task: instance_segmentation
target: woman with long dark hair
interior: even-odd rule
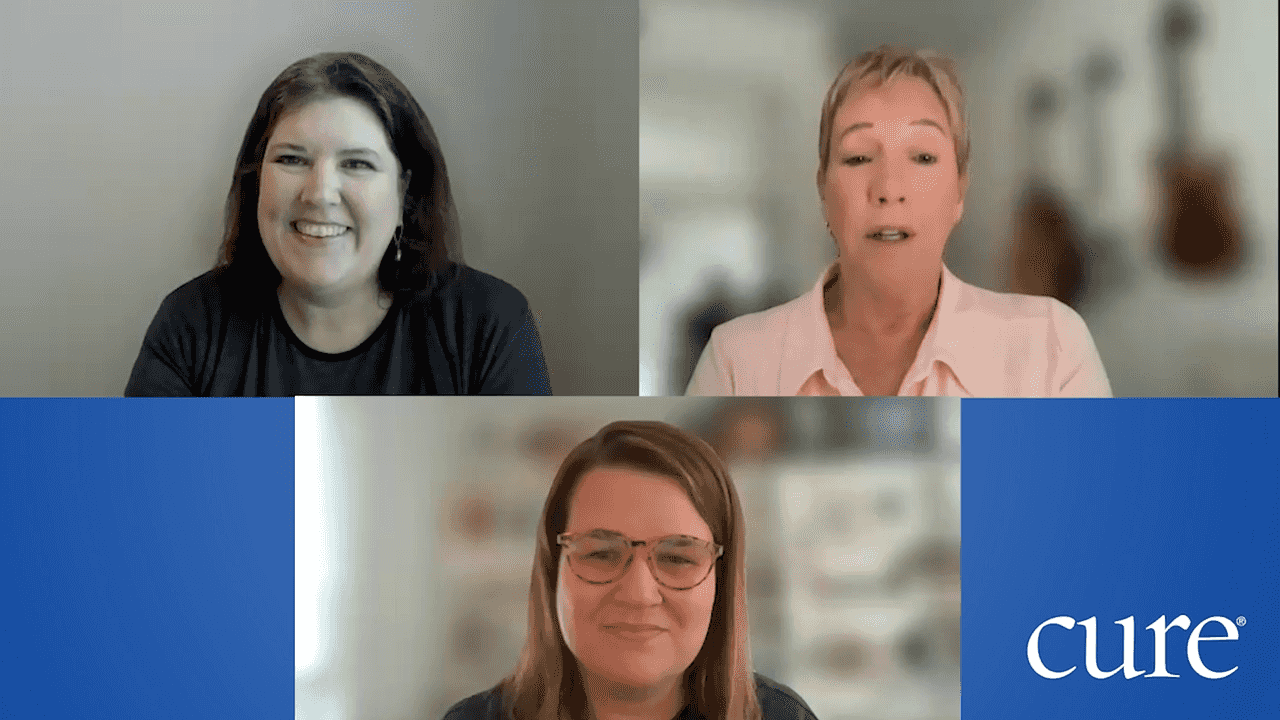
[[[387,69],[358,52],[316,54],[287,67],[264,92],[244,136],[227,201],[224,239],[216,267],[174,291],[164,300],[148,330],[124,394],[130,395],[551,394],[539,333],[526,298],[510,284],[462,264],[458,243],[458,226],[443,155],[430,122],[406,87]]]

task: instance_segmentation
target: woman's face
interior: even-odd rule
[[[332,295],[376,285],[376,271],[400,221],[404,186],[399,182],[400,166],[381,122],[365,103],[343,96],[313,101],[281,117],[269,138],[263,162],[257,212],[259,228],[268,254],[283,278],[286,287],[311,295]],[[321,227],[297,227],[297,221],[317,221]]]
[[[963,212],[964,189],[958,177],[954,145],[944,105],[928,84],[917,78],[904,76],[882,87],[852,92],[834,114],[828,167],[821,189],[824,213],[843,258],[872,266],[883,261],[940,262],[947,239]],[[904,240],[867,238],[869,234],[886,225],[910,228],[915,231]]]
[[[656,688],[681,678],[703,646],[712,613],[717,581],[715,566],[702,583],[688,590],[673,590],[657,583],[647,562],[641,562],[645,546],[639,546],[635,558],[622,577],[607,585],[592,585],[578,578],[569,566],[566,553],[561,553],[556,592],[557,613],[564,640],[590,682],[597,680],[637,690]],[[582,477],[573,495],[565,533],[585,533],[597,529],[614,530],[637,540],[682,533],[712,542],[712,532],[678,482],[669,478],[631,469],[605,467],[591,470]],[[611,629],[616,624],[653,625],[662,628],[654,637],[640,640],[624,638]]]

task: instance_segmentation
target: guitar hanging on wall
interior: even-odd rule
[[[1079,299],[1086,278],[1081,233],[1067,199],[1047,176],[1047,152],[1043,151],[1043,139],[1038,137],[1049,119],[1058,111],[1060,93],[1052,80],[1042,79],[1031,86],[1027,99],[1026,112],[1028,143],[1026,155],[1030,158],[1030,170],[1013,219],[1013,229],[1010,290],[1016,293],[1053,297],[1074,308]]]
[[[1239,211],[1233,205],[1231,165],[1222,153],[1213,158],[1196,152],[1190,126],[1191,114],[1184,69],[1188,48],[1200,33],[1201,26],[1198,8],[1187,0],[1173,0],[1166,4],[1156,27],[1158,59],[1165,81],[1169,123],[1167,142],[1156,155],[1157,195],[1160,207],[1156,228],[1158,252],[1167,265],[1183,278],[1197,280],[1223,280],[1236,273],[1245,259]]]

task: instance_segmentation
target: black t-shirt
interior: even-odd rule
[[[350,351],[334,354],[314,350],[300,341],[286,322],[273,289],[254,288],[226,267],[210,271],[181,286],[164,299],[147,332],[124,393],[128,396],[235,396],[477,394],[550,395],[551,389],[539,335],[526,298],[514,286],[474,269],[451,263],[432,288],[396,297],[385,318],[371,336]]]
[[[792,689],[757,673],[754,677],[763,720],[818,720],[810,708]],[[447,711],[443,720],[509,720],[509,716],[503,714],[501,692],[496,687],[458,702]],[[690,703],[672,720],[706,720]]]

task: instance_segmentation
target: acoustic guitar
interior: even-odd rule
[[[1066,198],[1046,176],[1046,154],[1040,148],[1044,143],[1037,137],[1059,108],[1059,93],[1052,80],[1042,79],[1032,84],[1027,97],[1026,114],[1028,142],[1026,154],[1031,160],[1027,183],[1022,193],[1013,220],[1010,290],[1017,293],[1053,297],[1075,308],[1084,284],[1084,254],[1082,250],[1082,235]]]
[[[1201,24],[1197,6],[1185,0],[1172,0],[1166,4],[1155,26],[1157,58],[1164,77],[1169,125],[1164,147],[1157,151],[1156,170],[1160,210],[1156,227],[1158,252],[1170,268],[1181,277],[1196,280],[1223,279],[1238,271],[1245,259],[1239,211],[1233,205],[1232,168],[1223,154],[1211,157],[1196,150],[1190,126],[1190,100],[1184,72],[1188,47],[1200,35]]]

